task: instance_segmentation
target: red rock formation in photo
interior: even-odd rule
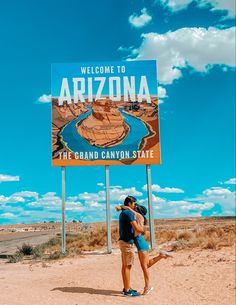
[[[99,99],[91,104],[92,108],[92,114],[79,123],[78,122],[77,129],[79,134],[84,138],[92,145],[99,147],[110,147],[115,146],[121,143],[129,132],[130,128],[125,122],[123,117],[115,103],[108,99]]]
[[[58,105],[58,99],[53,98],[52,101],[52,115],[53,113],[52,122],[52,149],[53,153],[56,152],[63,151],[66,149],[60,149],[58,141],[58,134],[61,130],[61,128],[70,122],[75,119],[80,115],[90,110],[86,107],[87,103],[82,103],[74,104],[73,102],[70,104],[65,103],[61,106]]]
[[[145,123],[149,130],[149,135],[143,139],[141,147],[144,150],[148,150],[150,149],[159,142],[158,113],[158,101],[157,97],[151,97],[151,103],[147,103],[145,100],[140,103],[128,101],[129,102],[124,102],[123,106],[125,112],[140,119]],[[135,109],[135,103],[138,107],[138,109]]]

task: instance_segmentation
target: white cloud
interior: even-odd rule
[[[129,53],[133,51],[134,50],[134,46],[127,47],[121,46],[117,49],[117,50],[121,52],[124,52]]]
[[[76,211],[83,212],[86,208],[81,202],[77,201],[66,201],[66,205],[65,203],[66,209],[68,211]]]
[[[210,10],[214,12],[215,11],[225,11],[226,13],[226,15],[224,19],[229,18],[234,18],[236,13],[236,9],[235,0],[197,0],[199,7],[211,7],[211,9]]]
[[[142,192],[137,191],[135,187],[130,187],[132,188],[124,188],[122,189],[118,188],[112,189],[110,191],[110,197],[112,201],[122,201],[128,196],[130,196],[139,197],[143,195]]]
[[[61,208],[62,201],[61,197],[57,196],[55,192],[49,192],[39,197],[41,198],[34,198],[37,200],[31,202],[26,205],[31,208],[40,207],[46,210],[58,210],[58,212]],[[79,201],[77,196],[69,196],[66,200],[65,207],[67,211],[80,211],[80,212],[84,211],[86,207]]]
[[[192,202],[187,200],[171,201],[163,200],[159,202],[158,201],[158,205],[153,205],[154,209],[154,213],[155,217],[175,218],[186,217],[191,217],[202,216],[202,213],[213,208],[215,204],[214,203],[209,201],[203,202]]]
[[[104,183],[97,183],[97,185],[102,187],[103,185],[104,187]]]
[[[166,89],[164,87],[160,86],[158,86],[158,97],[161,98],[167,98],[167,96]]]
[[[146,8],[143,8],[141,11],[141,15],[137,16],[139,15],[135,14],[135,13],[130,16],[129,19],[130,24],[135,27],[140,28],[146,25],[151,22],[152,18],[148,13]]]
[[[203,191],[203,194],[207,196],[223,196],[228,195],[232,193],[229,189],[218,187],[212,187],[209,189],[207,189]]]
[[[0,174],[0,183],[3,182],[7,182],[18,181],[20,180],[19,176],[12,176],[8,175]]]
[[[212,209],[214,207],[214,203],[210,202],[207,202],[203,203],[189,203],[185,205],[183,205],[180,207],[182,210],[186,210],[190,211],[191,210],[202,211]]]
[[[156,196],[153,193],[152,195],[152,199],[153,207],[157,209],[160,208],[160,204],[166,204],[168,201],[160,197]],[[140,199],[138,200],[138,204],[139,204],[143,205],[147,207],[148,203],[148,198],[144,198],[146,199]],[[154,204],[159,204],[157,205]]]
[[[169,201],[168,204],[169,205],[173,208],[177,208],[178,210],[193,211],[202,211],[211,209],[214,207],[214,203],[210,202],[200,202],[196,203],[190,202],[186,200],[181,200],[179,201]]]
[[[90,200],[100,201],[104,201],[105,199],[105,191],[100,191],[97,193],[91,193],[85,192],[78,195],[78,199],[89,201]]]
[[[8,212],[6,213],[0,214],[0,218],[8,219],[12,219],[18,217],[12,213]]]
[[[70,196],[66,199],[69,201],[72,201],[73,202],[77,200],[77,196]]]
[[[162,6],[166,7],[172,11],[173,12],[177,12],[181,10],[186,9],[188,6],[192,1],[193,0],[160,0],[160,2],[162,5]]]
[[[76,207],[80,206],[78,207],[81,207],[84,205],[79,201],[72,201],[66,200],[66,206]]]
[[[120,186],[111,186],[110,189],[110,197],[111,201],[123,201],[128,195],[135,196],[142,196],[142,193],[138,191],[137,191],[135,187],[127,188],[123,188]],[[96,201],[101,202],[106,200],[106,192],[104,191],[100,191],[97,193],[91,193],[85,192],[78,195],[78,199],[85,200],[88,204],[89,202],[90,201]]]
[[[236,196],[235,198],[236,193],[234,191],[230,191],[229,189],[218,187],[211,187],[211,188],[204,190],[202,196],[199,196],[188,201],[210,202],[215,204],[220,205],[221,210],[222,211],[217,214],[222,215],[235,215],[235,202]]]
[[[28,204],[29,207],[45,207],[49,209],[55,209],[55,206],[58,206],[59,209],[61,202],[61,198],[57,196],[55,192],[48,192],[41,197],[34,201],[29,203]]]
[[[97,207],[102,207],[104,206],[96,201],[92,201],[88,203],[90,204],[89,205],[92,207],[99,208]]]
[[[66,206],[66,211],[71,211],[84,212],[85,211],[85,207],[75,206]]]
[[[120,189],[122,188],[122,186],[116,185],[114,186],[110,186],[111,189],[117,189],[115,188]]]
[[[230,178],[230,179],[224,182],[224,184],[236,184],[236,178]]]
[[[162,188],[158,185],[157,184],[153,184],[152,186],[152,190],[153,192],[164,193],[184,193],[184,190],[180,189],[181,188],[166,187]],[[145,184],[142,188],[145,192],[147,189],[147,184]]]
[[[210,8],[210,11],[214,12],[215,11],[224,11],[226,14],[225,18],[234,18],[235,16],[235,0],[159,0],[162,6],[168,9],[172,12],[174,13],[188,8],[189,4],[193,3],[200,8]]]
[[[16,203],[21,203],[25,202],[25,200],[22,196],[18,196],[14,194],[8,197],[4,196],[5,195],[0,195],[0,204]]]
[[[137,54],[133,60],[157,59],[159,74],[159,82],[162,84],[170,84],[175,80],[183,76],[181,70],[190,67],[199,72],[207,72],[215,65],[234,67],[235,65],[235,27],[225,29],[211,28],[182,28],[172,32],[170,31],[164,34],[152,33],[141,34],[142,42],[139,48],[131,52],[131,55]],[[223,44],[225,48],[221,48]]]
[[[180,200],[176,201],[169,201],[169,204],[172,206],[180,206],[189,204],[189,202],[184,200]]]
[[[51,101],[52,95],[48,95],[44,94],[38,98],[38,102],[41,103],[50,103]]]
[[[197,199],[195,201],[187,200],[170,201],[153,195],[153,201],[154,217],[160,218],[173,218],[192,217],[201,216],[207,211],[209,211],[214,208],[215,204],[215,203],[210,201],[209,199],[204,201],[199,202]],[[139,201],[139,203],[145,205],[147,208],[148,199],[147,201],[147,198]],[[215,211],[211,212],[212,213]]]
[[[167,94],[166,89],[164,87],[160,86],[158,86],[158,103],[159,105],[164,103],[164,100],[162,100],[168,97]]]
[[[12,195],[13,196],[19,196],[27,198],[33,198],[37,199],[38,198],[38,194],[37,192],[27,191],[20,191],[22,192],[17,192]]]
[[[8,202],[9,203],[20,203],[25,202],[25,199],[21,196],[17,196],[13,194],[13,195],[10,196]]]
[[[152,195],[152,199],[153,203],[163,203],[167,201],[162,198],[158,197],[153,194]]]

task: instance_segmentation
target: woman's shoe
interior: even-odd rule
[[[151,293],[151,291],[155,288],[151,287],[144,287],[144,290],[142,295],[147,295]]]
[[[162,250],[159,251],[159,252],[161,256],[163,256],[165,258],[169,258],[169,257],[173,258],[173,257],[169,252]]]

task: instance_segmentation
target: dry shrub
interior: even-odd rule
[[[94,246],[85,245],[80,249],[83,251],[93,251],[95,249]]]
[[[224,247],[231,246],[235,245],[235,237],[231,235],[232,236],[227,236],[223,239],[219,241],[218,246],[220,248]]]
[[[191,226],[183,230],[183,229],[170,230],[160,229],[156,232],[156,236],[158,244],[168,244],[168,247],[173,250],[178,250],[187,248],[189,249],[197,247],[203,249],[215,249],[217,250],[223,247],[227,247],[235,245],[235,225],[225,223],[223,224],[214,223],[212,224],[207,223],[201,226],[197,225],[191,228]]]
[[[170,250],[173,251],[185,249],[190,247],[190,243],[187,241],[183,239],[179,240],[178,240],[172,243],[171,248]]]
[[[179,232],[177,236],[177,239],[181,239],[189,241],[190,240],[193,238],[193,233],[191,231],[187,231],[185,230],[180,232]]]
[[[23,260],[24,256],[23,253],[18,252],[17,251],[14,255],[10,256],[8,262],[11,263],[16,263]]]
[[[156,232],[156,237],[159,242],[162,243],[174,240],[177,240],[177,232],[173,230],[159,230],[157,231]]]
[[[53,260],[54,260],[58,259],[62,257],[62,253],[61,255],[60,251],[54,251],[56,252],[52,252],[48,257],[48,259]]]
[[[218,245],[217,241],[218,240],[211,237],[209,238],[207,238],[203,243],[202,248],[205,249],[215,249],[213,250],[217,249],[217,243]]]
[[[101,229],[95,232],[91,232],[90,237],[88,241],[88,245],[91,247],[97,248],[96,247],[96,246],[101,247],[106,245],[106,239],[107,233],[105,228],[103,226]]]
[[[119,231],[118,227],[113,227],[112,230],[112,242],[115,243],[118,241],[119,237]]]
[[[188,246],[190,247],[188,248],[192,248],[201,247],[202,244],[203,246],[205,239],[206,238],[193,236],[190,241]]]
[[[33,246],[29,244],[24,243],[21,247],[18,247],[18,252],[22,254],[23,256],[32,255],[33,253]]]
[[[35,247],[34,246],[33,253],[33,258],[36,259],[42,258],[44,254],[44,249],[43,245],[39,245]]]

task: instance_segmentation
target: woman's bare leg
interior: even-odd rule
[[[148,263],[148,268],[152,267],[152,266],[158,262],[160,260],[164,258],[162,255],[159,255],[155,257],[150,259]]]
[[[143,273],[145,283],[145,287],[149,287],[150,283],[150,279],[148,267],[149,260],[149,256],[148,251],[139,251],[138,254],[140,263]]]
[[[165,252],[163,251],[164,253],[161,253],[160,251],[159,255],[149,260],[148,264],[148,268],[152,267],[152,266],[158,262],[159,260],[168,258],[169,257],[173,257],[170,255],[165,254]]]

